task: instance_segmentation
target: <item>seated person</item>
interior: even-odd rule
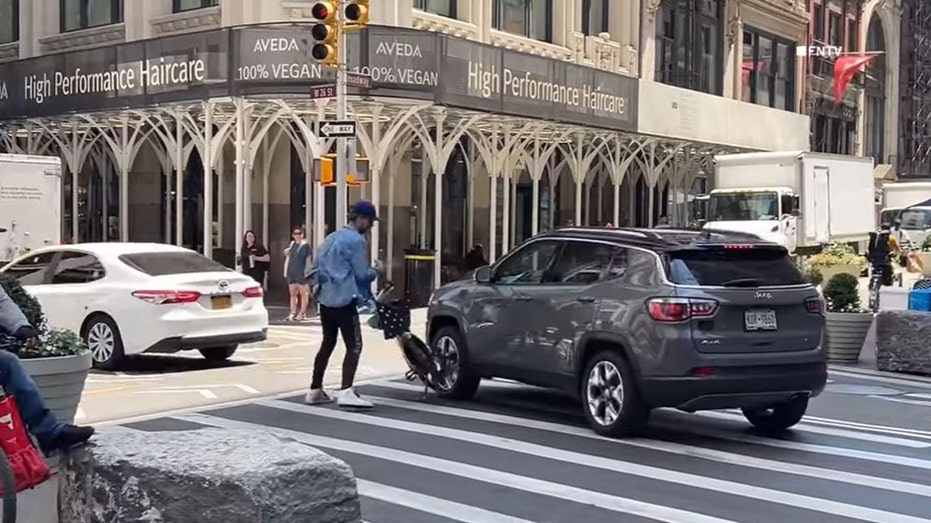
[[[82,445],[87,442],[94,432],[94,427],[65,424],[56,419],[49,410],[30,375],[25,371],[16,355],[6,350],[0,350],[0,386],[6,394],[13,396],[24,423],[37,440],[42,451],[47,455]],[[0,334],[10,335],[28,344],[35,343],[38,334],[17,305],[0,286]]]

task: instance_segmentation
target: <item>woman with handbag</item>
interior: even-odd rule
[[[245,233],[240,254],[241,262],[243,269],[243,273],[251,277],[265,289],[265,277],[269,267],[270,259],[270,255],[268,251],[257,239],[254,231],[250,230]]]
[[[286,257],[284,271],[284,275],[288,284],[289,292],[290,313],[286,321],[306,321],[310,295],[309,281],[307,275],[310,267],[312,251],[310,245],[306,242],[304,228],[295,226],[292,230],[292,240],[289,246],[285,251]]]

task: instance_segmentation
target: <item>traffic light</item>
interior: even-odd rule
[[[314,158],[314,181],[324,186],[336,186],[336,154],[327,154],[322,157]],[[369,182],[369,159],[357,154],[355,172],[347,173],[347,185],[352,186],[360,186]]]
[[[311,50],[312,57],[328,66],[336,66],[338,62],[338,51],[339,23],[336,3],[331,1],[316,2],[312,7],[311,13],[316,22],[311,29],[311,35],[315,42]]]
[[[344,9],[345,18],[347,23],[360,27],[368,24],[369,20],[369,0],[350,0]]]

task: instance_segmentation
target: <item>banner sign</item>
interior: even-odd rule
[[[62,115],[77,112],[93,112],[222,97],[270,94],[309,96],[311,88],[335,82],[335,72],[310,58],[309,24],[234,27],[147,40],[94,49],[55,54],[0,64],[0,120]],[[349,71],[370,79],[368,88],[350,87],[349,94],[420,99],[446,106],[633,131],[637,128],[637,79],[557,60],[520,53],[436,33],[396,27],[371,26],[365,30],[349,34],[346,48]]]

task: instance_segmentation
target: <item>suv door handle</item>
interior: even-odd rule
[[[595,297],[584,296],[582,297],[578,297],[577,300],[578,301],[582,303],[591,303],[595,302]]]

